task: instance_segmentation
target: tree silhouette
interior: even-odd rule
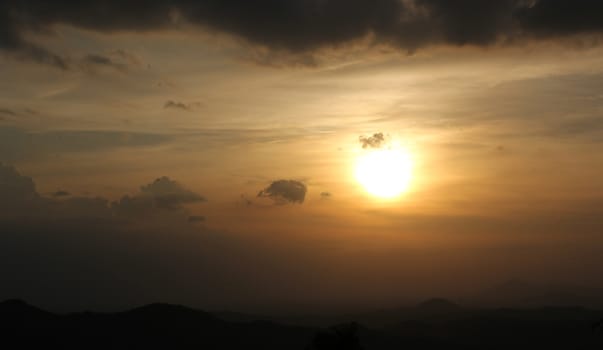
[[[353,323],[336,326],[329,329],[318,332],[315,336],[311,345],[306,350],[361,350],[363,349],[360,343],[358,335],[358,324],[354,322]]]

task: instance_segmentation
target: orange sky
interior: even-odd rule
[[[411,53],[383,42],[371,45],[367,37],[307,52],[275,50],[232,33],[193,26],[145,31],[102,31],[72,23],[54,23],[52,35],[27,31],[27,40],[69,59],[69,70],[25,59],[7,49],[0,56],[0,157],[3,166],[0,177],[3,232],[32,234],[37,258],[22,258],[25,277],[58,274],[65,268],[42,272],[31,266],[66,253],[71,263],[90,256],[89,271],[70,271],[75,276],[103,275],[73,289],[94,290],[100,280],[114,282],[111,268],[140,262],[140,268],[128,267],[118,279],[126,292],[106,305],[156,299],[217,307],[340,302],[367,305],[390,305],[421,297],[467,295],[514,277],[545,284],[598,285],[601,268],[603,176],[603,61],[602,48],[587,37],[571,37],[560,40],[524,40],[521,44],[453,45],[438,41]],[[405,151],[413,164],[408,190],[388,201],[369,194],[354,178],[357,157],[368,152],[358,140],[380,132]],[[277,180],[294,180],[307,186],[303,202],[293,203],[281,193],[257,197]],[[48,287],[43,283],[15,283],[14,289],[0,289],[0,298],[23,292],[41,305],[54,303],[34,289]],[[127,196],[155,206],[132,218],[111,205]],[[168,203],[162,193],[140,191],[162,175],[171,178]],[[71,231],[89,231],[91,242],[104,241],[98,247],[81,237],[71,242]],[[165,277],[180,273],[176,290],[164,290]],[[146,288],[143,292],[122,281],[132,275]],[[165,263],[165,271],[154,277],[154,257]],[[102,256],[117,254],[110,268],[102,264]],[[24,177],[32,178],[37,192],[31,192]],[[95,304],[93,293],[77,302]],[[10,235],[7,247],[23,245]],[[93,198],[101,198],[100,210],[92,205]],[[320,289],[298,295],[299,288]],[[245,293],[237,292],[253,283],[258,282]],[[178,197],[192,192],[200,197]],[[151,237],[146,244],[138,235]]]

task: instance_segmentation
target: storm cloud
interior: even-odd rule
[[[373,41],[409,51],[432,45],[470,45],[485,46],[503,41],[514,42],[524,40],[557,38],[572,35],[600,33],[603,29],[603,3],[589,0],[460,0],[456,1],[436,0],[263,0],[256,1],[236,0],[160,0],[151,2],[138,0],[81,2],[32,0],[19,2],[3,0],[0,4],[0,47],[18,57],[67,69],[68,63],[65,58],[27,40],[25,35],[30,32],[52,34],[55,24],[65,24],[84,29],[103,32],[126,31],[153,31],[170,28],[177,28],[182,24],[192,24],[198,27],[224,32],[271,49],[293,52],[305,52],[328,46],[332,47],[370,36]]]
[[[273,182],[267,187],[259,192],[257,196],[260,197],[269,197],[280,203],[304,203],[307,188],[305,184],[299,181],[293,180],[278,180]]]

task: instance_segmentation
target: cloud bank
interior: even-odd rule
[[[432,45],[491,45],[502,41],[515,42],[523,40],[554,39],[574,35],[602,34],[603,28],[603,2],[587,0],[453,0],[268,0],[249,1],[245,0],[160,0],[151,2],[139,0],[78,2],[65,0],[49,1],[40,0],[18,1],[2,0],[0,4],[0,48],[21,59],[26,59],[67,69],[70,64],[64,57],[26,39],[28,33],[52,34],[54,25],[64,24],[84,29],[102,32],[129,31],[155,31],[187,24],[231,34],[253,43],[273,49],[294,52],[305,52],[328,46],[336,46],[369,36],[376,42],[411,51]]]
[[[119,200],[112,202],[104,197],[88,197],[72,196],[69,192],[62,190],[53,193],[51,198],[38,194],[34,181],[30,178],[22,175],[13,167],[0,163],[0,219],[11,219],[27,217],[35,220],[57,218],[70,219],[95,219],[113,223],[117,222],[142,223],[149,220],[180,223],[189,221],[190,215],[184,205],[191,203],[207,201],[204,197],[187,189],[177,182],[167,177],[161,177],[149,184],[142,186],[139,193],[132,195],[124,195]]]

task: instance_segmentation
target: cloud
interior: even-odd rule
[[[62,190],[58,190],[51,195],[54,197],[65,197],[70,196],[70,193],[66,191]]]
[[[13,44],[13,43],[2,42],[2,35],[0,32],[0,49],[1,49],[7,52],[14,58],[20,61],[31,61],[40,64],[49,65],[62,70],[68,70],[69,65],[66,59],[42,47],[25,42],[22,42],[21,39]],[[3,30],[0,26],[0,31]]]
[[[106,67],[115,69],[120,71],[124,71],[128,68],[125,64],[116,62],[108,56],[96,54],[88,54],[82,59],[82,63],[86,69],[93,69],[97,67]]]
[[[371,136],[368,137],[362,136],[359,137],[359,141],[361,144],[363,149],[364,148],[381,148],[386,142],[384,134],[380,132],[381,133],[376,133]]]
[[[0,114],[2,114],[12,116],[17,116],[17,113],[14,111],[10,109],[2,108],[0,108]]]
[[[306,195],[307,189],[306,185],[300,181],[292,180],[278,180],[273,182],[267,187],[259,192],[257,196],[260,197],[268,197],[273,199],[278,202],[284,203],[288,202],[293,203],[303,203]]]
[[[18,212],[22,209],[29,207],[34,207],[34,210],[40,204],[41,199],[36,190],[35,184],[31,178],[25,176],[21,176],[13,167],[0,163],[0,214],[13,213]]]
[[[142,206],[148,213],[134,212],[126,213],[104,198],[75,197],[60,199],[48,198],[38,195],[33,179],[20,174],[13,166],[0,165],[0,273],[3,277],[0,300],[16,296],[56,310],[91,309],[101,310],[130,307],[159,300],[213,308],[239,302],[257,302],[268,303],[280,296],[289,296],[291,291],[312,281],[300,281],[300,276],[313,276],[321,269],[315,243],[301,244],[286,237],[275,237],[269,240],[259,239],[253,230],[247,230],[244,234],[211,230],[203,225],[201,216],[188,213],[185,208],[169,209],[153,206],[155,197],[176,191],[182,193],[182,186],[176,186],[173,181],[161,180],[142,186],[143,190],[126,197]],[[17,201],[26,204],[11,213]]]
[[[196,108],[201,106],[201,102],[187,103],[180,102],[178,101],[169,100],[164,104],[164,108],[169,108],[178,109],[186,111],[190,111]]]
[[[206,198],[185,188],[181,185],[168,177],[164,176],[149,184],[140,187],[140,193],[133,195],[127,195],[122,197],[117,201],[111,203],[111,208],[117,216],[127,218],[146,218],[159,215],[170,216],[177,220],[193,222],[185,209],[182,205],[198,202],[206,202]]]
[[[110,58],[106,56],[94,54],[90,54],[84,57],[85,62],[102,65],[112,65],[114,64]]]
[[[176,27],[183,23],[228,33],[272,50],[302,53],[325,47],[336,47],[361,38],[371,37],[373,41],[409,51],[432,45],[492,45],[502,41],[513,42],[524,40],[559,38],[570,35],[601,33],[603,29],[603,3],[590,0],[456,0],[340,0],[320,1],[298,0],[279,1],[269,0],[250,1],[246,0],[204,0],[200,1],[172,0],[145,2],[137,0],[122,1],[112,0],[92,2],[54,1],[33,0],[25,2],[3,1],[0,5],[0,48],[22,58],[63,68],[68,66],[64,58],[26,40],[27,32],[52,34],[54,24],[65,24],[84,29],[103,32],[124,31],[154,31]]]
[[[88,54],[81,59],[81,63],[84,69],[88,69],[92,70],[103,67],[110,68],[123,72],[130,70],[129,69],[143,66],[142,61],[136,56],[130,53],[120,49],[109,53],[110,54]]]
[[[240,197],[240,203],[244,204],[245,206],[249,206],[253,205],[253,201],[248,198],[247,197],[245,194],[241,194]]]
[[[242,305],[252,308],[259,304],[277,308],[299,304],[301,296],[305,305],[326,305],[341,301],[341,295],[357,290],[349,302],[368,301],[394,295],[393,304],[401,295],[409,298],[441,288],[455,288],[459,284],[473,286],[476,281],[492,275],[493,265],[498,275],[518,273],[536,278],[559,266],[567,267],[568,272],[559,278],[569,281],[579,275],[594,281],[599,281],[603,201],[599,198],[590,202],[571,202],[560,215],[547,209],[541,217],[531,212],[524,216],[442,216],[420,215],[382,208],[351,213],[372,222],[380,222],[379,230],[370,235],[332,234],[321,219],[315,232],[301,226],[302,235],[275,233],[270,235],[247,224],[244,232],[216,232],[186,220],[193,215],[180,211],[179,221],[170,216],[158,222],[156,214],[174,214],[173,210],[156,209],[147,216],[125,220],[101,198],[49,199],[37,194],[33,180],[18,173],[12,166],[0,165],[0,202],[14,205],[16,200],[32,203],[51,203],[46,207],[69,215],[45,214],[46,210],[29,210],[23,218],[7,217],[4,204],[0,204],[0,274],[3,278],[0,299],[18,296],[36,304],[63,311],[78,309],[104,310],[129,307],[158,300],[220,310],[225,305]],[[428,282],[409,292],[417,275],[434,276],[447,283]],[[474,271],[475,261],[489,262],[460,281],[453,272],[462,270]],[[334,285],[313,293],[295,293],[308,285]],[[407,237],[419,237],[430,244],[409,247]],[[485,236],[500,234],[501,240],[482,241]],[[365,288],[358,289],[358,280],[370,281]],[[149,196],[137,193],[129,197],[147,200]],[[130,225],[131,220],[137,223],[151,222],[147,226]],[[333,256],[342,262],[333,265]],[[344,226],[354,230],[353,223]],[[384,230],[387,221],[391,230]],[[5,195],[7,188],[15,191]],[[367,228],[358,226],[359,233]],[[522,259],[511,259],[519,254]]]
[[[181,102],[171,101],[173,100],[169,100],[164,104],[164,108],[173,108],[185,110],[190,110],[188,105],[185,104]]]
[[[554,37],[584,33],[600,33],[603,29],[603,3],[600,1],[582,0],[542,0],[534,1],[533,5],[520,8],[516,12],[516,17],[521,24],[524,31],[538,37]]]
[[[157,206],[167,208],[178,208],[183,204],[197,202],[202,202],[206,201],[206,198],[188,190],[178,183],[165,176],[158,178],[150,184],[141,187],[141,194],[152,197],[155,201]]]
[[[142,186],[138,194],[122,196],[119,200],[112,202],[102,197],[82,197],[70,196],[69,192],[62,190],[53,193],[51,197],[44,197],[37,192],[34,181],[30,178],[22,175],[13,167],[0,163],[0,218],[29,217],[34,219],[49,218],[64,218],[69,219],[94,218],[112,222],[116,219],[125,220],[134,222],[160,220],[171,222],[188,222],[190,215],[184,206],[186,204],[207,201],[204,197],[185,188],[181,185],[168,177],[161,177],[149,184]],[[70,197],[60,200],[56,198]]]

